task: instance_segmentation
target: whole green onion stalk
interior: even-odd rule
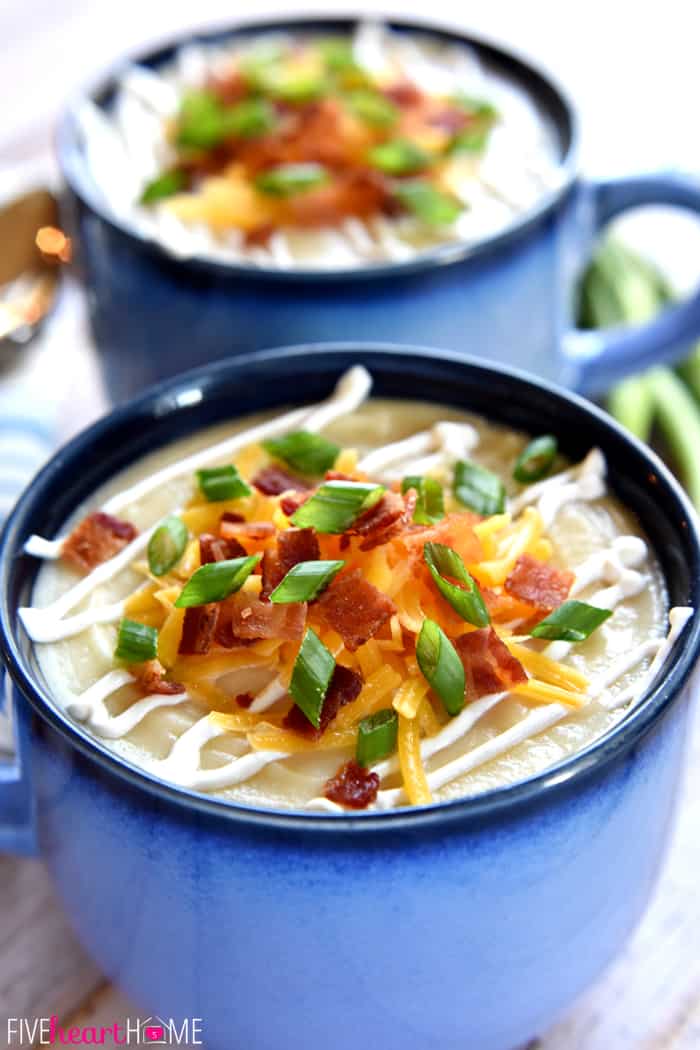
[[[608,409],[615,418],[640,439],[647,442],[651,439],[653,427],[657,428],[670,457],[695,506],[700,508],[700,343],[690,356],[676,371],[661,366],[623,380],[610,390],[607,402]],[[599,248],[583,277],[580,288],[578,319],[582,328],[602,328],[622,324],[633,325],[648,322],[674,298],[672,289],[656,266],[613,238],[608,238]]]

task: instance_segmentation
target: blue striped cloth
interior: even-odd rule
[[[3,393],[0,383],[0,520],[4,521],[27,484],[49,457],[54,447],[55,419],[47,418],[47,412],[36,413],[36,405],[29,391],[14,391],[12,395]]]

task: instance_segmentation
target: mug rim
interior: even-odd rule
[[[73,113],[78,102],[109,96],[127,66],[143,62],[149,64],[167,61],[178,47],[191,41],[211,42],[217,39],[279,30],[304,31],[312,27],[345,30],[366,20],[362,15],[343,13],[322,15],[294,15],[237,21],[186,30],[124,55],[90,80],[71,97],[57,123],[54,142],[61,175],[72,194],[102,221],[134,243],[138,249],[172,266],[215,276],[284,283],[376,280],[415,274],[482,257],[518,239],[548,217],[568,196],[578,176],[580,133],[578,115],[572,99],[556,77],[537,62],[516,50],[444,22],[374,15],[385,25],[403,32],[427,33],[471,47],[514,75],[521,89],[542,105],[544,95],[549,95],[548,115],[558,124],[551,111],[557,106],[563,117],[565,143],[555,169],[562,175],[557,185],[541,194],[532,206],[514,217],[505,227],[472,243],[460,240],[438,245],[406,260],[327,270],[297,267],[286,269],[240,261],[228,261],[194,255],[181,257],[150,233],[140,231],[85,186],[83,157],[76,166],[71,159],[77,153]]]
[[[627,752],[653,728],[680,694],[700,655],[700,594],[693,615],[669,657],[672,661],[662,679],[658,679],[620,721],[582,749],[527,779],[472,796],[395,810],[341,815],[299,810],[278,810],[249,805],[170,784],[123,758],[73,723],[34,677],[18,639],[22,632],[8,594],[12,570],[37,505],[41,505],[43,488],[82,459],[96,440],[117,432],[144,412],[158,408],[161,416],[186,411],[186,399],[178,404],[177,392],[191,391],[197,381],[210,388],[222,375],[231,380],[239,370],[281,361],[318,360],[340,366],[349,355],[357,365],[368,355],[390,363],[402,357],[498,377],[523,390],[547,394],[563,408],[569,406],[585,413],[599,429],[632,447],[673,502],[692,557],[687,566],[688,580],[700,591],[700,522],[680,485],[657,456],[599,408],[578,395],[515,368],[486,364],[481,360],[449,351],[382,343],[336,342],[273,348],[202,366],[157,384],[80,432],[53,455],[20,497],[0,535],[0,649],[7,670],[35,712],[79,752],[111,774],[154,796],[184,808],[250,825],[302,831],[353,829],[353,833],[441,825],[457,819],[460,823],[499,818],[525,804],[541,804],[557,793],[600,771]]]

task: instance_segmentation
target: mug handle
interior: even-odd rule
[[[0,709],[6,715],[14,701],[13,719],[14,757],[8,761],[0,761],[0,851],[25,856],[38,856],[35,814],[35,801],[31,788],[29,772],[28,720],[18,709],[16,693],[13,697],[12,680],[7,672],[1,672],[3,680],[0,684]]]
[[[571,331],[565,334],[563,349],[573,373],[571,385],[588,396],[599,394],[629,373],[643,370],[651,365],[674,359],[696,339],[700,338],[700,288],[689,299],[666,309],[656,319],[637,327],[616,327],[605,330]],[[645,205],[669,205],[700,213],[700,182],[697,178],[674,172],[662,172],[592,182],[593,214],[594,231],[599,231],[614,217],[627,210]]]

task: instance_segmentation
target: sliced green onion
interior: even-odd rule
[[[439,543],[425,543],[424,548],[424,558],[436,586],[442,596],[463,619],[477,627],[486,627],[490,622],[490,617],[479,588],[467,570],[460,555],[450,547]],[[460,582],[463,586],[454,584],[444,577],[450,577]]]
[[[156,628],[124,617],[119,623],[117,644],[114,655],[118,659],[130,663],[140,663],[155,659],[157,655],[158,632]]]
[[[255,184],[258,189],[267,194],[282,197],[290,196],[316,188],[328,182],[329,176],[325,166],[310,161],[309,163],[292,163],[280,165],[263,172],[256,177]]]
[[[477,118],[482,122],[486,122],[493,123],[499,118],[499,113],[496,107],[488,101],[461,93],[454,97],[453,101],[457,105],[468,112],[472,116]]]
[[[203,90],[189,92],[183,99],[178,116],[176,138],[177,145],[197,149],[209,149],[218,145],[225,136],[224,109],[219,99],[213,93]]]
[[[343,72],[349,69],[355,69],[357,66],[351,41],[342,37],[331,37],[318,41],[317,46],[326,66],[333,72]]]
[[[396,184],[393,189],[394,196],[403,207],[425,223],[432,226],[447,225],[453,223],[464,210],[464,205],[453,196],[437,189],[429,182],[425,180],[413,180]]]
[[[392,126],[398,118],[398,112],[396,106],[387,98],[380,93],[366,89],[361,89],[351,92],[347,97],[347,104],[353,115],[367,124],[374,127],[387,128]]]
[[[414,174],[427,168],[431,162],[431,156],[409,139],[395,139],[372,148],[369,152],[368,159],[371,166],[387,174],[397,176]]]
[[[532,629],[530,633],[532,637],[571,642],[580,642],[586,639],[604,622],[612,615],[611,610],[603,609],[575,600],[566,601]]]
[[[489,129],[481,127],[466,128],[456,134],[451,141],[449,145],[449,153],[456,153],[463,152],[474,153],[481,152],[485,147],[487,143],[489,135]]]
[[[289,692],[296,704],[315,728],[319,728],[321,713],[327,690],[335,668],[335,658],[312,629],[308,627],[294,664],[289,688]]]
[[[465,674],[464,667],[456,650],[439,625],[434,620],[424,619],[418,638],[416,648],[416,655],[421,671],[433,690],[440,698],[449,714],[456,715],[462,710],[465,702]]]
[[[148,544],[147,552],[149,567],[152,574],[159,577],[165,575],[181,558],[186,548],[188,537],[188,531],[183,521],[175,516],[168,516],[152,534]]]
[[[184,608],[222,601],[241,588],[261,558],[260,553],[244,557],[205,564],[195,571],[184,587],[174,604],[178,608]]]
[[[223,113],[222,126],[226,137],[232,136],[246,138],[262,134],[272,129],[278,121],[273,107],[267,100],[260,98],[252,98],[243,100],[235,105],[226,108]]]
[[[317,434],[302,430],[291,433],[279,438],[269,439],[263,442],[263,446],[270,455],[285,462],[291,467],[303,474],[320,475],[332,467],[340,451],[339,446]]]
[[[148,183],[142,192],[140,200],[142,204],[150,204],[173,195],[177,193],[185,187],[187,181],[185,173],[178,169],[173,169],[164,172]]]
[[[445,515],[443,493],[442,487],[436,479],[430,477],[416,476],[406,476],[402,482],[402,493],[406,493],[410,489],[416,490],[418,497],[412,520],[419,524],[434,524],[442,519]]]
[[[291,519],[294,525],[301,527],[314,527],[319,533],[341,533],[351,526],[358,516],[376,504],[382,496],[385,490],[384,486],[370,483],[338,481],[330,481],[323,484],[294,514]]]
[[[460,461],[456,464],[453,490],[456,498],[459,502],[483,516],[488,516],[504,512],[505,507],[505,488],[500,478],[486,469],[470,461]]]
[[[297,72],[292,73],[282,70],[276,70],[263,77],[263,90],[275,98],[291,103],[304,103],[312,101],[326,94],[329,89],[329,84],[326,77],[313,73],[301,75]]]
[[[543,435],[530,442],[521,453],[516,461],[513,473],[514,479],[523,484],[528,484],[542,479],[550,470],[557,454],[558,446],[556,438],[551,435]]]
[[[361,720],[358,726],[358,732],[356,748],[356,762],[365,768],[393,753],[397,747],[398,717],[396,711],[391,708],[385,708]]]
[[[243,479],[234,464],[221,467],[198,470],[196,473],[200,490],[207,500],[211,502],[217,502],[241,498],[250,495],[252,490]]]
[[[274,603],[290,603],[312,601],[325,589],[335,576],[345,564],[343,560],[313,560],[299,563],[292,567],[269,596],[270,601]]]

